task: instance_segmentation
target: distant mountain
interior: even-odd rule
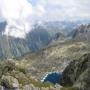
[[[40,23],[40,26],[44,26],[42,27],[46,28],[46,31],[47,29],[50,34],[51,35],[52,35],[57,32],[62,32],[60,33],[67,34],[69,32],[70,32],[80,24],[82,22],[78,22],[64,21],[51,21],[47,22],[44,22]]]
[[[10,36],[8,36],[2,33],[6,32],[5,31],[5,27],[6,29],[7,24],[6,22],[2,22],[1,24],[0,22],[0,59],[14,58],[19,57],[27,53],[31,52],[35,52],[40,49],[44,47],[50,43],[51,39],[50,35],[49,34],[45,29],[40,27],[36,28],[35,28],[27,34],[26,33],[26,37],[24,38],[17,38]]]
[[[0,33],[4,32],[6,27],[7,23],[5,20],[4,22],[0,22]]]
[[[73,30],[70,34],[72,38],[72,39],[76,40],[80,40],[87,41],[85,40],[90,41],[89,39],[90,37],[90,24],[86,24],[88,25],[81,25],[77,28]]]
[[[80,32],[81,34],[82,29],[83,29],[87,30],[86,29],[90,30],[88,28],[90,27],[89,25],[87,26],[80,26],[79,28],[75,29],[75,28],[79,26],[81,22],[80,23],[76,22],[67,22],[61,21],[63,22],[57,21],[48,22],[36,23],[34,24],[32,29],[29,33],[25,33],[26,35],[26,37],[24,38],[17,38],[13,36],[9,36],[9,35],[8,36],[4,34],[6,28],[8,24],[6,21],[2,21],[4,22],[0,22],[0,59],[13,58],[19,57],[27,53],[31,52],[35,52],[39,50],[44,48],[45,47],[53,41],[63,41],[64,39],[68,39],[67,34],[68,36],[68,33],[70,34],[70,38],[71,37],[74,39],[78,38],[80,35],[81,39],[83,36],[83,38],[85,38],[87,33],[88,37],[89,40],[89,32],[88,30],[85,34],[85,32],[83,32],[82,37],[81,36]],[[16,28],[18,27],[12,25],[10,28],[8,35],[10,32],[12,30],[20,30]],[[70,32],[72,33],[70,33],[68,32]],[[14,28],[16,29],[13,29]]]
[[[51,38],[49,34],[46,30],[47,29],[45,29],[42,27],[39,26],[34,28],[33,29],[30,33],[27,34],[26,39],[29,46],[29,49],[30,47],[32,51],[36,51],[44,47],[50,43],[51,42]]]

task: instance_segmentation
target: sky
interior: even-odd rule
[[[50,21],[57,20],[73,20],[86,19],[90,18],[90,0],[0,0],[0,16],[6,18],[6,19],[8,18],[12,18],[16,19],[21,17],[22,15],[22,18],[26,18],[24,19],[28,18],[33,21],[36,20],[52,20]]]
[[[8,29],[9,27],[9,26],[13,24],[13,26],[17,27],[20,30],[18,31],[16,30],[19,33],[19,31],[23,33],[22,34],[17,34],[16,38],[18,36],[25,36],[24,33],[25,31],[26,33],[31,30],[32,26],[32,24],[36,22],[49,21],[71,21],[90,19],[90,0],[0,0],[0,20],[5,19],[8,23]],[[13,31],[9,33],[13,36],[15,34],[15,30],[14,29]],[[7,28],[5,34],[7,34],[9,32],[9,28],[8,30]]]
[[[57,20],[74,20],[89,19],[90,17],[90,0],[28,0],[32,5],[33,7],[37,7],[38,6],[44,8],[42,10],[44,10],[44,14],[43,11],[42,11],[43,15],[42,13],[42,18],[40,19],[48,20],[52,20],[50,21]]]

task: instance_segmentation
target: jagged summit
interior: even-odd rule
[[[80,25],[79,27],[72,31],[72,38],[76,40],[81,40],[85,41],[85,40],[89,41],[90,35],[90,24],[86,25]]]

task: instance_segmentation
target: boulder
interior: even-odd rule
[[[0,90],[4,90],[4,87],[0,85]]]
[[[11,76],[4,76],[3,74],[1,81],[1,85],[8,89],[19,89],[19,83],[17,79]]]

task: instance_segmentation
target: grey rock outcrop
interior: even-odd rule
[[[63,77],[61,83],[62,86],[71,86],[76,87],[80,90],[90,90],[90,76],[89,78],[90,74],[90,53],[88,54],[86,54],[82,56],[79,60],[75,60],[70,63],[63,72]]]
[[[6,88],[6,89],[19,90],[19,83],[17,79],[11,76],[4,76],[3,74],[1,81],[2,86]]]

